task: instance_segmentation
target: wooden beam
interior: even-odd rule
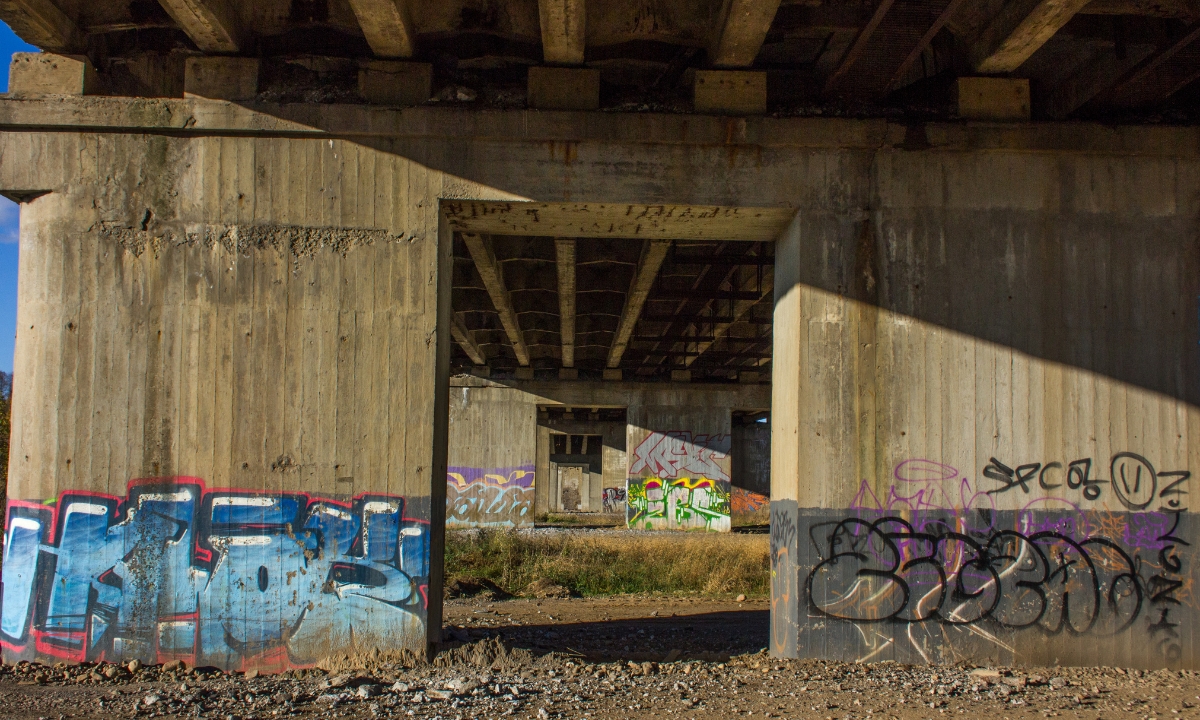
[[[456,313],[451,313],[451,332],[453,337],[463,350],[476,365],[486,365],[486,358],[484,353],[474,340],[471,332],[463,322],[460,316]]]
[[[864,28],[825,85],[825,92],[872,98],[881,97],[897,86],[923,52],[962,4],[964,0],[915,0],[899,3],[882,0],[871,19]]]
[[[575,239],[555,238],[557,262],[558,293],[560,316],[560,331],[562,350],[562,366],[567,369],[575,366],[576,287],[576,243]]]
[[[1016,0],[1004,3],[1001,10],[987,25],[971,47],[970,54],[973,68],[979,73],[998,74],[1013,72],[1053,36],[1091,0]]]
[[[539,0],[539,11],[544,61],[548,63],[572,65],[583,64],[585,56],[586,24],[586,13],[585,0]]]
[[[753,307],[764,299],[772,295],[774,291],[774,271],[765,273],[760,288],[758,284],[757,272],[746,273],[747,276],[737,289],[760,290],[760,295],[757,299],[734,301],[731,315],[733,322],[715,324],[711,341],[702,341],[696,345],[696,356],[688,357],[685,361],[686,366],[690,367],[695,360],[702,355],[716,343],[727,336],[733,323],[738,321],[748,313]]]
[[[23,40],[45,51],[54,52],[72,52],[80,48],[83,43],[82,34],[74,21],[70,18],[51,0],[0,0],[0,18]]]
[[[1200,23],[1195,23],[1173,41],[1156,51],[1120,78],[1113,87],[1099,94],[1089,105],[1104,107],[1136,107],[1150,105],[1164,100],[1200,76]]]
[[[780,4],[780,0],[724,0],[715,35],[709,49],[709,58],[713,65],[720,68],[742,68],[752,66],[764,42]]]
[[[410,9],[411,0],[350,0],[350,4],[373,54],[381,58],[411,58],[415,51],[415,32]]]
[[[487,291],[498,314],[502,325],[512,345],[520,366],[530,366],[529,354],[510,295],[505,285],[500,265],[496,259],[489,240],[486,236],[470,233],[463,233],[462,237],[470,253]]]
[[[1051,87],[1042,89],[1035,101],[1040,114],[1056,120],[1064,119],[1106,90],[1115,78],[1121,78],[1152,52],[1153,48],[1146,50],[1139,47],[1129,46],[1124,57],[1113,51],[1103,53],[1062,81]]]
[[[201,51],[212,53],[235,53],[241,50],[244,40],[240,19],[233,6],[228,0],[159,0],[160,4]]]
[[[671,245],[671,240],[651,240],[644,250],[625,300],[624,308],[610,350],[606,365],[609,369],[618,368],[628,345],[631,336],[661,266]]]

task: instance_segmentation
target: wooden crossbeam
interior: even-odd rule
[[[916,0],[909,2],[896,3],[891,0],[881,0],[873,16],[857,37],[835,71],[827,78],[825,92],[874,98],[885,95],[905,76],[924,50],[960,6],[964,0]]]
[[[474,233],[462,233],[462,237],[471,255],[480,276],[498,314],[502,325],[511,343],[520,366],[530,366],[530,357],[509,292],[506,288],[501,268],[493,252],[489,238]]]
[[[609,368],[618,368],[628,345],[629,341],[654,282],[671,245],[671,240],[651,240],[647,244],[643,252],[625,300],[625,304],[609,353],[606,365]]]
[[[1101,93],[1089,104],[1104,107],[1138,107],[1161,102],[1200,76],[1200,22],[1191,26],[1176,39],[1152,54],[1120,78],[1113,87]]]
[[[1091,0],[1016,0],[1004,3],[1001,10],[985,27],[973,44],[970,52],[972,64],[977,72],[988,74],[1012,73],[1052,37]]]
[[[161,5],[200,50],[213,53],[234,53],[241,50],[244,40],[240,19],[231,3],[227,0],[159,0]]]
[[[415,31],[411,15],[410,0],[350,0],[350,4],[373,54],[381,58],[411,58],[415,51]]]
[[[738,285],[743,289],[756,289],[760,291],[758,298],[751,300],[738,300],[733,303],[733,310],[731,314],[733,322],[719,323],[713,327],[712,339],[698,343],[695,349],[697,354],[684,362],[690,367],[692,363],[710,349],[714,344],[727,337],[734,322],[740,321],[752,308],[762,300],[772,295],[774,290],[773,282],[774,278],[774,272],[766,272],[762,278],[761,288],[758,284],[757,273],[746,273],[746,278]]]
[[[740,68],[752,66],[765,40],[780,4],[780,0],[725,0],[719,17],[719,21],[709,49],[709,58],[714,66],[722,68]]]
[[[476,365],[486,365],[486,357],[482,350],[475,341],[471,332],[457,313],[451,313],[451,334],[463,350]]]
[[[73,52],[82,46],[82,36],[75,22],[69,17],[51,0],[4,0],[0,5],[0,18],[23,40],[43,50],[51,52]]]
[[[576,290],[576,243],[575,239],[555,238],[556,248],[561,345],[562,349],[562,367],[571,368],[575,366]]]

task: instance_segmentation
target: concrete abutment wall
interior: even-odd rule
[[[803,210],[777,245],[772,465],[773,653],[849,660],[1195,667],[1198,607],[1191,595],[1199,566],[1191,555],[1200,535],[1189,507],[1200,432],[1196,305],[1200,284],[1195,164],[1134,157],[1036,157],[995,153],[884,153],[874,163],[869,210],[856,218]]]
[[[233,668],[278,668],[374,647],[421,649],[438,640],[448,412],[448,240],[471,200],[557,203],[604,220],[572,228],[620,227],[675,237],[730,237],[756,221],[726,208],[782,208],[795,219],[778,240],[772,398],[772,649],[776,654],[909,661],[1065,662],[1197,667],[1190,494],[1198,444],[1199,135],[1195,130],[1047,125],[929,125],[917,151],[912,130],[878,121],[828,121],[302,106],[243,107],[208,100],[0,99],[0,191],[35,198],[23,206],[19,325],[0,638],[5,658],[187,660]],[[621,226],[611,211],[632,203],[644,221]],[[728,427],[648,428],[721,435]],[[450,221],[438,208],[458,203]]]

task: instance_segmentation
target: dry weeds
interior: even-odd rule
[[[709,597],[743,593],[749,596],[766,596],[769,591],[769,538],[765,535],[701,533],[562,532],[543,534],[518,531],[474,530],[446,533],[446,580],[486,578],[515,596],[536,580],[549,580],[585,596],[637,593],[697,594]]]

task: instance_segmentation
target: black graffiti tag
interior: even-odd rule
[[[955,626],[987,620],[1012,629],[1039,626],[1045,631],[1112,635],[1127,629],[1141,613],[1148,589],[1136,573],[1136,563],[1117,543],[1098,537],[1078,541],[1057,532],[1044,531],[1027,535],[1013,530],[994,532],[985,541],[952,531],[939,533],[917,532],[902,518],[888,517],[872,522],[855,518],[839,521],[825,539],[821,561],[809,575],[805,587],[811,609],[818,615],[861,623],[934,621]]]
[[[1080,492],[1088,502],[1101,499],[1103,486],[1109,485],[1114,495],[1126,509],[1135,511],[1147,509],[1157,498],[1160,502],[1159,511],[1170,512],[1184,510],[1182,496],[1187,494],[1186,482],[1190,477],[1190,471],[1174,471],[1158,472],[1146,458],[1132,452],[1120,452],[1113,456],[1110,463],[1110,480],[1093,477],[1093,460],[1089,458],[1073,460],[1064,468],[1061,462],[1029,463],[1012,467],[993,457],[981,472],[984,477],[999,482],[1000,486],[986,491],[990,494],[1003,494],[1018,489],[1024,494],[1032,494],[1032,482],[1036,478],[1038,488],[1049,491],[1063,487]]]

